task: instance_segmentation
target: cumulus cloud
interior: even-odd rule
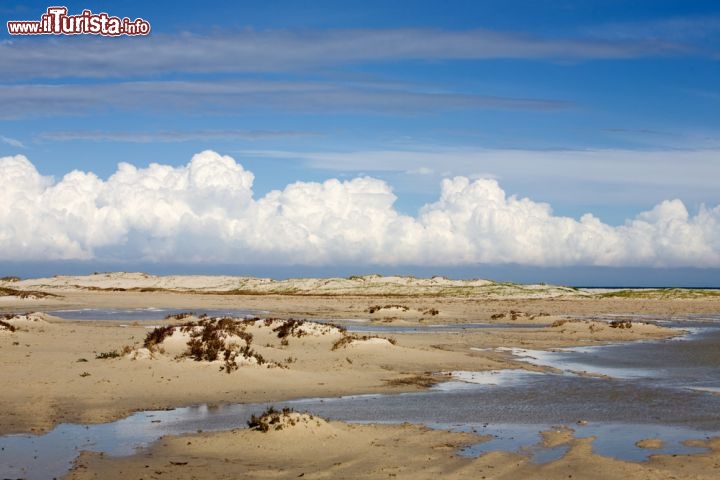
[[[443,179],[439,200],[424,206],[417,216],[402,215],[393,207],[396,198],[387,182],[363,176],[346,181],[297,182],[256,199],[252,190],[254,175],[230,157],[206,150],[194,156],[188,164],[178,167],[156,164],[141,169],[123,162],[106,181],[89,172],[74,171],[57,180],[41,175],[25,156],[0,157],[0,260],[84,259],[171,262],[222,262],[235,264],[304,265],[353,264],[461,265],[471,263],[514,263],[543,266],[575,265],[720,266],[720,207],[702,208],[693,216],[680,200],[668,200],[617,227],[606,225],[590,213],[578,220],[554,215],[550,206],[527,198],[508,197],[495,179],[459,177]]]
[[[461,175],[471,178],[496,178],[507,188],[523,191],[526,195],[556,204],[605,205],[620,205],[624,207],[644,208],[668,198],[681,198],[694,205],[720,200],[717,187],[719,148],[683,148],[675,147],[663,150],[609,149],[489,149],[469,147],[456,147],[427,144],[415,149],[337,151],[261,150],[255,149],[241,150],[238,155],[254,158],[293,159],[318,170],[339,171],[347,173],[371,172],[380,175],[390,172],[404,172],[414,176],[406,188],[415,189],[420,187],[418,174],[425,174],[427,179]],[[442,172],[436,170],[442,164]]]

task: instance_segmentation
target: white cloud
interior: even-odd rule
[[[325,171],[362,172],[375,172],[380,175],[390,172],[425,173],[428,180],[434,176],[440,180],[440,174],[422,170],[423,167],[431,168],[445,177],[458,175],[473,178],[496,178],[507,188],[556,204],[619,205],[643,208],[667,198],[680,198],[694,205],[720,201],[716,178],[720,175],[720,148],[695,149],[639,150],[621,149],[551,150],[491,149],[428,145],[414,150],[383,150],[311,152],[266,150],[242,150],[240,155],[250,158],[262,157],[301,160],[309,167]],[[427,184],[418,182],[414,174],[406,188],[416,191],[420,188],[427,189]]]
[[[504,97],[466,93],[440,92],[412,89],[406,85],[382,84],[376,82],[351,84],[313,81],[241,80],[217,81],[158,81],[102,83],[90,86],[83,84],[22,84],[0,85],[0,119],[27,117],[65,115],[84,115],[108,108],[129,111],[141,110],[178,112],[209,113],[235,112],[239,109],[252,108],[287,111],[321,111],[410,113],[481,108],[492,109],[553,110],[569,108],[572,104],[562,100]]]
[[[676,55],[698,50],[698,46],[667,41],[661,42],[639,38],[584,38],[580,36],[551,38],[483,29],[453,31],[425,28],[367,29],[233,31],[220,32],[210,35],[166,35],[160,34],[139,38],[76,38],[28,39],[16,38],[10,43],[0,43],[0,62],[7,77],[16,79],[78,77],[127,77],[162,74],[170,72],[206,73],[233,72],[278,72],[366,62],[393,62],[407,60],[535,59],[619,59],[663,55]]]
[[[5,135],[0,135],[0,142],[4,143],[17,148],[25,148],[24,144],[18,140],[4,136]]]
[[[360,264],[458,265],[482,262],[511,262],[530,265],[575,265],[720,266],[720,206],[702,209],[692,216],[680,200],[668,200],[618,227],[608,226],[589,213],[578,220],[554,215],[550,205],[507,195],[495,180],[484,178],[474,180],[461,176],[443,180],[440,199],[425,206],[416,218],[401,214],[393,207],[396,198],[387,182],[365,176],[346,181],[331,179],[322,183],[297,182],[256,199],[252,190],[254,176],[230,157],[207,151],[195,155],[187,165],[176,167],[154,164],[142,170],[124,162],[107,181],[88,172],[72,171],[58,181],[40,175],[30,161],[22,155],[0,158],[0,255],[1,260],[83,259],[173,262],[222,262],[234,264],[303,264],[307,265]]]
[[[196,140],[213,140],[217,139],[240,140],[253,140],[315,136],[320,134],[307,131],[245,130],[205,130],[183,131],[133,132],[87,131],[58,131],[46,132],[39,135],[41,140],[62,141],[102,141],[137,143],[164,142],[182,142]]]

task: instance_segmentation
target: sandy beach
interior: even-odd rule
[[[110,273],[87,276],[1,281],[0,312],[0,355],[3,361],[2,384],[14,386],[1,391],[0,434],[43,433],[62,423],[91,424],[119,419],[135,411],[168,409],[187,405],[274,402],[298,398],[417,391],[448,379],[447,372],[545,368],[517,360],[506,349],[515,347],[538,350],[673,337],[679,331],[626,318],[622,315],[717,314],[720,310],[720,295],[698,291],[632,291],[582,290],[542,285],[522,286],[490,282],[369,276],[344,279],[312,279],[280,282],[238,277],[155,277],[143,274]],[[83,451],[68,478],[432,478],[602,478],[622,476],[633,478],[716,478],[720,467],[719,440],[703,440],[711,453],[654,457],[646,463],[625,462],[593,454],[590,439],[577,439],[571,431],[547,432],[543,438],[550,444],[568,444],[570,450],[559,460],[538,466],[520,454],[495,452],[474,458],[458,456],[458,447],[483,440],[478,435],[429,429],[420,425],[357,425],[300,416],[281,430],[262,432],[244,429],[166,438],[131,457],[116,458]],[[230,358],[198,361],[186,353],[188,342],[207,331],[207,320],[191,315],[166,319],[108,320],[66,320],[44,312],[73,309],[125,309],[149,307],[194,311],[206,309],[243,309],[257,312],[258,319],[240,324],[222,348],[233,352]],[[440,331],[436,333],[353,334],[312,320],[405,326],[452,324],[497,323],[499,328],[469,329],[461,334]],[[149,347],[147,337],[157,327],[165,327],[167,336]],[[596,317],[616,314],[616,324]],[[308,320],[294,325],[289,319]]]

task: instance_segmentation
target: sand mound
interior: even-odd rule
[[[37,313],[15,314],[6,314],[1,317],[0,318],[5,325],[0,330],[5,331],[14,331],[15,329],[26,328],[34,328],[47,326],[50,323],[46,321],[47,315],[39,312]]]
[[[552,323],[550,327],[565,335],[578,335],[582,334],[601,335],[604,337],[621,339],[627,337],[631,337],[639,333],[644,335],[655,336],[666,336],[669,334],[676,334],[680,333],[671,329],[653,324],[642,322],[633,322],[629,320],[614,320],[610,321],[590,320],[575,320],[561,319]]]
[[[186,320],[182,323],[158,327],[148,333],[141,348],[131,351],[126,357],[136,360],[146,360],[163,356],[178,360],[188,359],[200,362],[218,362],[220,369],[229,373],[240,367],[253,365],[272,367],[282,366],[287,367],[288,359],[272,361],[266,359],[263,354],[272,354],[283,348],[288,346],[292,337],[317,339],[327,336],[329,342],[345,336],[345,329],[334,325],[293,319],[252,319],[196,317],[181,315],[172,318]],[[255,350],[254,344],[262,346]]]
[[[327,422],[323,419],[308,413],[295,412],[291,409],[287,408],[280,410],[270,407],[259,416],[252,415],[248,423],[248,427],[252,430],[262,432],[268,432],[286,430],[290,429],[312,431],[327,425]]]
[[[6,298],[28,300],[33,300],[42,299],[48,297],[55,297],[55,295],[45,292],[34,290],[23,290],[14,288],[4,287],[0,287],[0,298]]]
[[[351,340],[349,347],[375,346],[393,346],[393,343],[389,339],[385,338],[375,337],[370,338],[362,339]]]
[[[507,323],[530,324],[550,324],[559,320],[565,320],[557,316],[553,316],[547,313],[540,313],[534,314],[513,310],[508,310],[510,311],[492,314],[489,320],[493,323]]]
[[[344,333],[345,329],[336,325],[332,324],[321,323],[304,320],[291,319],[286,320],[280,319],[262,319],[254,320],[254,325],[258,328],[268,330],[276,334],[279,338],[311,336],[315,337],[341,335]]]
[[[253,335],[245,330],[251,323],[244,320],[228,318],[206,318],[196,321],[191,321],[178,325],[169,325],[156,328],[147,334],[142,348],[128,353],[129,358],[140,359],[154,358],[157,354],[166,355],[176,359],[183,359],[187,358],[200,362],[217,362],[221,363],[220,369],[229,373],[241,366],[252,365],[275,365],[271,362],[266,362],[262,356],[251,348]]]
[[[391,347],[396,344],[396,340],[375,336],[360,336],[353,334],[346,334],[335,342],[332,347],[332,350],[337,350],[343,348],[351,347],[356,348],[366,346],[372,346]]]
[[[638,441],[635,445],[639,448],[646,449],[661,449],[665,447],[665,443],[662,439],[656,438],[649,438],[647,439],[642,439]]]

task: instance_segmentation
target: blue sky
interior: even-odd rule
[[[363,176],[382,182],[391,194],[390,214],[417,220],[426,231],[431,227],[420,218],[428,208],[446,213],[462,203],[436,205],[454,187],[470,197],[476,210],[496,193],[476,194],[458,184],[443,187],[442,179],[492,180],[503,195],[550,207],[552,222],[566,217],[579,224],[586,213],[601,223],[604,240],[593,245],[615,245],[622,253],[591,252],[586,244],[574,256],[557,256],[546,249],[527,256],[525,243],[513,251],[490,251],[479,243],[466,247],[469,235],[483,235],[486,230],[463,227],[457,249],[447,252],[449,264],[497,263],[622,266],[637,257],[639,266],[719,267],[720,247],[717,242],[720,160],[720,8],[716,2],[649,1],[241,2],[65,2],[71,15],[85,10],[148,20],[153,28],[148,37],[103,38],[89,35],[20,37],[0,32],[0,157],[23,156],[53,186],[72,170],[95,174],[109,189],[122,161],[144,171],[152,162],[178,169],[188,167],[194,155],[209,150],[230,158],[253,176],[250,195],[257,202],[298,182],[350,181]],[[147,253],[151,242],[139,250],[127,247],[135,235],[162,238],[176,245],[176,232],[149,232],[126,218],[117,239],[99,242],[67,233],[77,226],[53,213],[57,235],[68,236],[68,248],[60,252],[41,246],[30,248],[13,222],[4,258],[116,259],[133,254],[154,261],[177,260],[171,255],[156,258]],[[50,4],[17,0],[0,5],[0,20],[38,20]],[[424,263],[423,252],[440,240],[431,236],[412,254],[380,255],[364,243],[374,263],[384,264]],[[685,233],[667,233],[668,218],[678,216],[705,237],[691,253],[684,254]],[[341,261],[362,263],[362,257],[319,256],[311,252],[282,250],[283,256],[310,265]],[[314,229],[296,218],[293,226],[325,240],[341,236],[363,242],[347,232],[328,234],[326,222]],[[529,207],[517,215],[503,206],[504,225],[538,217]],[[557,227],[548,239],[566,238],[581,227]],[[654,209],[649,229],[630,223]],[[232,251],[232,228],[224,224],[222,245]],[[640,232],[661,240],[651,247],[635,240]],[[497,224],[487,241],[504,242]],[[98,229],[95,213],[81,228]],[[411,236],[411,227],[393,227],[378,236],[401,230]]]

